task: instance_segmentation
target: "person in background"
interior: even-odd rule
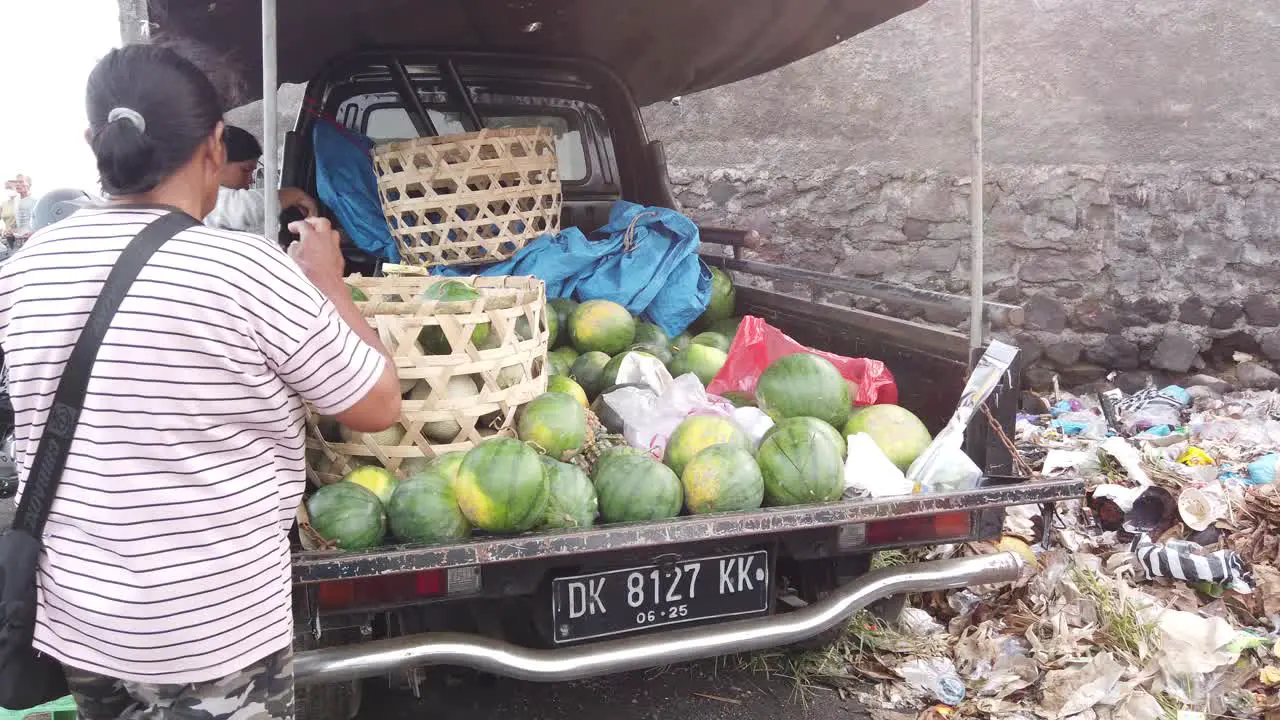
[[[307,405],[357,431],[376,432],[397,423],[401,399],[395,368],[375,331],[357,310],[343,281],[343,258],[329,221],[313,217],[288,226],[299,238],[285,251],[262,235],[209,228],[198,222],[214,208],[227,155],[223,143],[223,98],[204,72],[171,46],[143,44],[111,50],[88,76],[86,104],[89,140],[107,201],[42,229],[0,267],[0,346],[8,371],[20,496],[50,415],[50,405],[74,343],[119,253],[150,223],[175,211],[189,215],[193,224],[163,244],[137,276],[104,336],[43,533],[33,648],[61,662],[80,720],[197,719],[202,720],[293,719],[294,713],[290,531],[306,486],[304,440]]]
[[[31,178],[20,173],[16,178],[5,183],[5,189],[11,191],[15,194],[0,212],[0,218],[4,221],[6,239],[18,245],[32,233],[32,218],[37,199],[31,196]]]
[[[222,137],[227,153],[227,161],[221,174],[217,205],[204,221],[207,226],[263,234],[265,226],[265,205],[264,190],[252,188],[262,152],[261,144],[250,132],[227,124]],[[281,210],[296,207],[307,217],[319,215],[316,201],[299,188],[282,188],[279,192],[279,203]]]

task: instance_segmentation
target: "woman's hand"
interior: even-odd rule
[[[289,231],[298,235],[299,239],[292,242],[288,249],[288,254],[302,270],[309,280],[327,294],[338,288],[346,295],[343,283],[345,262],[340,249],[340,238],[338,232],[333,229],[327,219],[313,216],[301,221],[292,222],[288,226]]]
[[[282,209],[297,207],[301,209],[307,218],[319,216],[318,206],[315,200],[304,191],[295,187],[279,189],[279,204]]]

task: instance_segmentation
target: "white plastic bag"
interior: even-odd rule
[[[867,433],[858,433],[847,437],[848,449],[844,472],[846,494],[863,495],[874,497],[883,497],[912,494],[913,486],[898,467],[892,463]]]
[[[773,423],[769,417],[755,407],[737,408],[723,398],[707,394],[700,380],[692,372],[673,379],[664,366],[654,358],[631,354],[624,359],[619,369],[617,384],[640,383],[646,388],[620,388],[603,396],[603,400],[623,422],[622,434],[631,446],[648,450],[654,457],[662,458],[670,435],[685,418],[697,414],[713,414],[732,419],[758,444]]]

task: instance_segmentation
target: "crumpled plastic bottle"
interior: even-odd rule
[[[952,706],[958,705],[965,699],[966,689],[956,670],[953,662],[949,659],[936,657],[912,660],[897,668],[896,672],[909,684],[930,694],[941,703]]]

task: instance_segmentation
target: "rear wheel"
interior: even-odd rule
[[[362,698],[361,681],[356,681],[319,685],[301,686],[295,687],[295,720],[353,720],[359,712]],[[344,628],[324,631],[318,640],[309,629],[301,628],[295,634],[295,651],[310,650],[356,643],[362,640],[359,628]]]

